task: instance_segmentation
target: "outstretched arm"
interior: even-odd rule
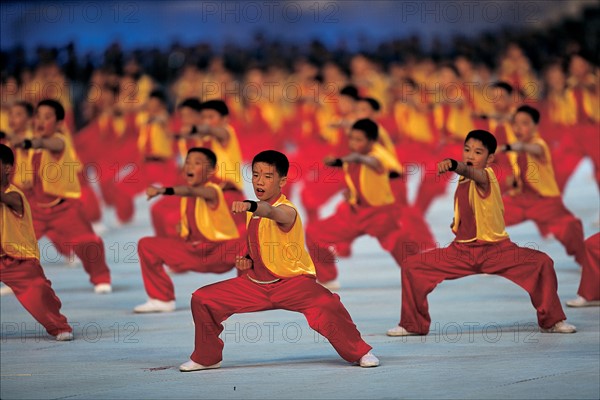
[[[324,159],[324,163],[329,166],[342,166],[344,162],[349,163],[360,163],[365,165],[373,169],[379,174],[383,173],[385,170],[381,162],[375,157],[354,152],[340,158],[334,158],[328,157]]]
[[[484,169],[477,168],[462,162],[447,158],[437,164],[438,171],[438,175],[451,171],[474,181],[483,192],[487,192],[489,185],[489,179],[488,175]]]
[[[295,221],[297,213],[295,209],[286,205],[280,205],[275,207],[264,201],[257,202],[249,200],[244,201],[236,201],[232,203],[232,213],[250,212],[259,217],[271,219],[278,223],[283,230],[291,228]]]
[[[503,145],[500,149],[505,152],[510,151],[521,152],[525,152],[539,158],[543,158],[545,156],[543,147],[539,144],[535,143],[531,143],[515,142],[515,143]]]
[[[12,145],[16,148],[18,147],[26,149],[45,149],[54,152],[58,153],[63,151],[65,147],[65,143],[62,139],[57,137],[45,138],[41,138],[35,137],[37,138],[26,139],[28,138],[17,138],[12,141]]]
[[[196,127],[197,133],[201,135],[207,135],[215,137],[224,148],[228,145],[230,138],[230,133],[227,128],[221,127],[210,127],[207,125],[201,125]]]
[[[217,192],[214,188],[210,187],[198,187],[180,186],[170,187],[172,188],[164,187],[157,187],[151,186],[146,189],[147,201],[159,195],[175,195],[183,197],[199,197],[203,198],[208,202],[216,202],[218,198]]]

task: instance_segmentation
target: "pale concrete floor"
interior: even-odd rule
[[[221,370],[182,374],[176,368],[188,359],[193,347],[193,327],[189,304],[190,295],[197,287],[233,276],[234,272],[221,275],[192,273],[175,276],[178,311],[167,315],[133,315],[132,308],[146,299],[135,252],[138,238],[151,234],[146,201],[140,196],[135,222],[131,225],[102,233],[114,282],[114,294],[104,296],[94,295],[82,268],[68,268],[46,241],[41,242],[45,270],[63,304],[62,310],[75,328],[75,342],[59,343],[50,338],[12,296],[1,297],[1,376],[0,395],[1,399],[28,398],[98,399],[103,398],[221,398],[225,399],[328,398],[555,398],[600,399],[600,309],[565,309],[569,321],[580,329],[575,335],[550,335],[537,332],[535,313],[524,290],[496,276],[476,276],[443,283],[429,297],[433,326],[429,337],[389,338],[384,332],[399,321],[400,278],[396,264],[370,237],[355,241],[353,258],[340,260],[341,297],[366,341],[370,343],[381,360],[381,367],[364,370],[343,361],[328,343],[310,329],[301,315],[283,311],[273,311],[232,316],[224,326],[225,353]],[[531,222],[508,229],[514,242],[524,245],[531,242],[554,258],[559,281],[559,294],[563,302],[575,296],[581,271],[555,240],[541,238]],[[591,163],[584,162],[565,191],[565,203],[584,223],[586,237],[597,232],[600,213],[598,190],[591,176]],[[450,242],[451,192],[435,204],[427,217],[441,245]],[[114,215],[109,209],[103,218],[106,226],[114,225]],[[333,202],[325,210],[331,213]]]

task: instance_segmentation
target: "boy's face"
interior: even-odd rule
[[[352,97],[345,95],[340,95],[339,98],[339,104],[338,102],[340,112],[345,115],[350,113],[354,111],[355,105],[355,101]]]
[[[522,142],[526,142],[530,140],[534,135],[537,129],[537,126],[534,122],[530,115],[524,112],[517,112],[513,118],[512,127],[515,135],[518,140]]]
[[[352,129],[348,137],[348,144],[351,152],[356,152],[362,154],[366,154],[370,152],[373,146],[373,142],[367,139],[366,135],[362,130]]]
[[[206,109],[201,111],[201,119],[203,124],[208,126],[212,128],[217,127],[223,125],[225,121],[225,117],[221,115],[218,111],[211,109]]]
[[[511,96],[506,90],[502,88],[496,87],[493,91],[493,97],[495,100],[493,104],[494,108],[496,112],[501,112],[503,113],[509,111],[511,106]]]
[[[155,116],[159,114],[164,110],[164,106],[162,102],[158,98],[154,97],[150,97],[147,104],[147,109],[149,114]]]
[[[262,162],[258,162],[252,165],[252,182],[255,194],[259,200],[269,202],[280,195],[282,187],[287,183],[287,177],[281,177],[277,171],[274,165],[269,164]]]
[[[187,155],[184,166],[184,171],[186,182],[189,186],[197,186],[206,183],[210,177],[214,174],[214,170],[205,154],[198,152],[192,152]]]
[[[476,139],[471,138],[465,142],[463,150],[463,162],[476,168],[482,169],[486,167],[488,163],[493,161],[494,155],[489,153],[488,149],[485,147],[481,141]]]
[[[356,103],[355,113],[358,120],[359,119],[364,119],[366,118],[373,119],[376,113],[368,102],[364,101],[360,101]]]
[[[19,133],[23,132],[29,128],[30,123],[30,119],[25,108],[19,105],[15,105],[10,108],[9,113],[9,125],[10,129],[14,132]]]
[[[34,132],[37,136],[46,137],[53,135],[58,129],[61,121],[57,121],[56,115],[54,110],[51,106],[42,105],[37,108],[36,113],[34,119]]]

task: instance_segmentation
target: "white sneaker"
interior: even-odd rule
[[[74,336],[73,336],[72,332],[61,332],[56,335],[56,341],[70,341],[74,340]]]
[[[341,286],[338,280],[336,279],[330,281],[324,282],[316,281],[324,287],[331,291],[336,291],[340,289],[342,287]]]
[[[379,366],[379,359],[370,352],[368,352],[368,353],[361,357],[360,361],[359,362],[360,367],[366,368]]]
[[[540,331],[544,333],[562,333],[566,334],[575,333],[576,331],[576,327],[572,325],[567,323],[563,320],[558,322],[548,329],[542,328],[540,328]]]
[[[595,300],[589,301],[584,298],[578,295],[576,299],[570,300],[566,302],[566,305],[570,307],[587,307],[600,306],[600,300]]]
[[[0,288],[0,296],[2,296],[14,294],[14,291],[10,287],[3,284]]]
[[[94,286],[94,292],[97,294],[107,294],[112,292],[112,288],[110,284],[106,283],[102,283]]]
[[[175,310],[175,300],[169,301],[163,301],[156,299],[149,298],[147,302],[137,306],[132,310],[136,313],[152,313],[167,312],[171,312]]]
[[[96,234],[97,235],[99,236],[106,232],[108,229],[108,228],[103,222],[99,221],[99,222],[92,223],[92,228]]]
[[[418,336],[422,334],[407,331],[404,327],[400,326],[394,326],[396,327],[390,329],[386,332],[387,336],[397,337],[398,336]]]
[[[215,369],[220,368],[221,364],[221,362],[219,362],[213,365],[209,366],[205,366],[197,363],[191,360],[181,365],[180,364],[179,370],[182,372],[189,372],[202,370],[211,369]]]

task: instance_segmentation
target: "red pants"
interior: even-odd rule
[[[427,295],[441,282],[481,273],[500,275],[516,283],[529,293],[531,301],[537,312],[538,324],[543,328],[550,328],[556,323],[566,319],[557,292],[558,285],[552,259],[544,253],[531,249],[519,247],[508,239],[497,243],[478,243],[464,244],[453,242],[449,247],[432,250],[409,258],[402,267],[402,301],[400,325],[410,332],[428,334],[431,320],[428,309]]]
[[[245,275],[202,287],[192,294],[191,307],[195,325],[195,349],[191,356],[192,361],[208,366],[221,362],[224,343],[218,336],[223,330],[221,323],[234,314],[280,309],[303,313],[310,327],[326,337],[341,357],[350,362],[355,362],[372,349],[363,339],[337,294],[332,293],[317,283],[313,277],[302,276],[286,279],[270,284],[258,284],[250,281]]]
[[[85,216],[88,221],[93,222],[97,222],[101,220],[102,214],[100,203],[98,197],[90,184],[85,176],[81,173],[79,173],[79,178],[81,185],[81,196],[80,200],[82,204],[82,209]]]
[[[38,260],[34,259],[14,259],[6,256],[0,258],[0,281],[4,283],[13,290],[15,295],[19,301],[32,316],[41,324],[42,324],[50,335],[55,336],[62,332],[72,332],[72,328],[69,325],[65,316],[60,313],[61,303],[51,286],[51,282],[46,277]]]
[[[318,221],[309,225],[306,232],[307,245],[312,259],[316,267],[317,277],[322,283],[335,279],[338,273],[335,265],[336,261],[335,255],[329,247],[339,242],[350,242],[356,238],[366,234],[377,238],[382,247],[390,252],[400,266],[403,256],[402,234],[399,229],[396,218],[394,218],[396,205],[377,207],[370,207],[353,209],[347,202],[340,204],[334,215],[324,220]]]
[[[596,234],[588,238],[585,242],[587,257],[587,262],[583,265],[580,285],[577,293],[582,297],[589,301],[600,300],[600,233],[596,233]]]
[[[506,226],[514,225],[531,219],[538,227],[541,232],[548,232],[553,234],[556,238],[565,248],[568,254],[575,257],[577,263],[583,266],[585,262],[585,251],[583,227],[581,221],[577,218],[565,207],[561,197],[543,197],[529,193],[514,196],[504,195],[503,199],[505,211],[504,215]]]
[[[60,204],[50,208],[39,208],[31,204],[33,223],[37,240],[46,234],[53,241],[57,241],[60,237],[60,242],[55,246],[63,252],[68,248],[72,248],[81,261],[85,270],[90,277],[91,283],[95,285],[102,283],[110,283],[110,272],[105,260],[105,251],[102,239],[95,234],[90,223],[83,215],[79,201],[75,200],[65,200]]]
[[[167,265],[175,272],[181,272],[190,271],[210,273],[225,273],[235,267],[235,257],[241,253],[244,245],[243,240],[239,239],[221,242],[209,242],[194,244],[190,242],[185,242],[181,239],[167,238],[145,237],[139,241],[138,250],[145,289],[149,297],[163,301],[170,301],[175,299],[173,282],[164,270],[163,264]]]
[[[131,221],[134,215],[134,197],[145,190],[149,186],[155,182],[164,186],[173,186],[177,179],[178,173],[176,165],[174,161],[154,161],[135,164],[137,169],[131,172],[118,183],[114,186],[114,193],[111,199],[116,209],[117,216],[120,221],[124,223]]]

